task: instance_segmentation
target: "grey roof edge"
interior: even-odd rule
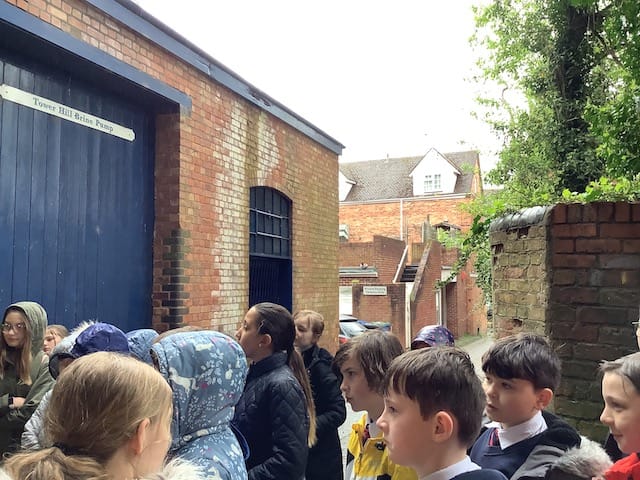
[[[511,229],[543,224],[547,222],[548,216],[554,206],[536,206],[523,209],[517,212],[505,215],[492,221],[490,225],[490,232],[502,231]]]
[[[163,23],[144,10],[137,4],[131,0],[84,0],[89,4],[100,10],[185,62],[235,93],[284,122],[338,155],[341,155],[345,146],[323,131],[251,84],[230,69],[219,62],[203,50]]]
[[[474,195],[468,191],[467,193],[459,193],[443,194],[429,195],[406,197],[399,197],[382,199],[364,200],[340,201],[339,204],[344,205],[371,204],[398,202],[402,201],[405,203],[419,201],[435,201],[447,199],[465,198]]]

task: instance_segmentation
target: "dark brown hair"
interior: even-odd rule
[[[315,408],[310,381],[301,356],[294,348],[294,342],[296,334],[294,321],[290,312],[281,305],[267,302],[255,304],[252,308],[257,314],[258,333],[270,335],[273,347],[273,352],[286,351],[289,366],[301,386],[304,393],[309,417],[309,424],[308,445],[313,446],[316,441],[316,419]]]
[[[437,346],[432,348],[414,350],[405,353],[394,360],[388,370],[384,387],[386,395],[391,390],[418,403],[422,417],[427,419],[439,411],[446,411],[454,417],[458,425],[458,441],[467,447],[471,446],[477,437],[481,426],[482,415],[485,405],[485,396],[480,379],[475,372],[474,366],[468,354],[459,348],[444,346]]]
[[[532,333],[518,333],[518,334],[505,337],[498,340],[485,352],[482,358],[482,371],[504,379],[522,379],[531,382],[535,389],[549,388],[553,391],[557,389],[560,383],[561,367],[560,359],[543,336]]]
[[[352,358],[357,360],[364,372],[369,388],[382,395],[384,388],[384,379],[386,372],[394,358],[402,354],[404,349],[398,338],[392,333],[380,330],[371,330],[352,338],[338,349],[334,358],[334,364],[339,370],[345,362]]]

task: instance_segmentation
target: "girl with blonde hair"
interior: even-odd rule
[[[346,418],[346,411],[345,402],[340,389],[341,379],[339,380],[332,368],[333,356],[326,350],[317,344],[324,330],[324,318],[320,313],[310,310],[301,310],[294,315],[296,334],[295,346],[302,356],[311,383],[316,411],[317,443],[309,449],[305,480],[342,480],[343,476],[342,453],[338,429],[344,422]]]
[[[94,480],[152,478],[167,478],[150,476],[162,470],[165,457],[171,441],[172,391],[162,376],[150,366],[130,357],[110,352],[98,352],[77,359],[60,375],[54,388],[45,417],[45,433],[54,446],[39,451],[17,454],[4,461],[4,472],[10,479],[51,480]]]
[[[62,325],[55,324],[49,325],[46,329],[43,344],[43,350],[46,355],[50,356],[53,350],[63,339],[69,335],[68,329]]]

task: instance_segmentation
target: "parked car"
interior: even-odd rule
[[[338,339],[339,339],[339,344],[345,343],[351,338],[361,334],[367,330],[363,325],[358,322],[358,319],[350,315],[345,315],[341,314],[340,316],[339,327],[340,331]]]
[[[360,319],[348,314],[339,314],[340,326],[339,343],[341,344],[346,342],[350,338],[358,335],[369,329],[378,329],[378,328],[389,331],[391,328],[391,324],[387,322],[371,322]]]
[[[348,314],[340,314],[340,321],[356,321],[366,328],[369,329],[380,329],[388,331],[392,330],[391,329],[391,324],[388,322],[384,322],[376,321],[372,322],[360,319]]]

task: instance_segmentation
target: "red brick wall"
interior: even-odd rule
[[[633,322],[638,320],[638,307],[640,303],[640,204],[616,203],[586,204],[556,205],[552,211],[549,228],[549,306],[547,314],[547,329],[553,344],[557,346],[563,362],[562,386],[555,399],[556,411],[579,426],[581,432],[595,439],[604,439],[608,430],[598,420],[602,405],[597,369],[601,360],[612,360],[638,350]]]
[[[339,263],[340,267],[357,266],[362,263],[366,263],[371,266],[375,266],[375,250],[372,242],[368,242],[354,243],[351,242],[347,243],[340,243],[339,248]]]
[[[153,302],[153,325],[160,330],[180,321],[233,333],[248,306],[248,189],[253,186],[269,186],[282,192],[293,201],[293,309],[308,308],[318,310],[328,319],[336,319],[338,312],[338,164],[336,155],[284,123],[229,91],[142,36],[80,0],[9,0],[15,5],[48,23],[189,95],[192,100],[192,111],[156,118],[156,185]],[[332,344],[337,337],[338,322],[328,322],[323,341]]]
[[[459,327],[459,320],[458,315],[462,316],[462,312],[459,312],[460,308],[459,293],[460,289],[458,283],[448,283],[444,289],[445,293],[445,304],[447,320],[446,323],[447,328],[453,333],[454,337],[458,338],[461,334],[461,330]]]
[[[449,266],[453,266],[457,260],[458,256],[459,256],[459,252],[457,248],[444,248],[442,254],[442,261],[443,265]]]
[[[465,286],[466,294],[464,299],[466,302],[466,310],[465,329],[468,334],[475,335],[479,334],[486,335],[488,330],[485,300],[484,294],[481,289],[477,287],[472,276],[473,269],[469,264],[465,270],[470,280],[465,282]]]
[[[390,322],[392,326],[392,332],[397,335],[402,344],[406,346],[405,337],[405,297],[406,285],[402,283],[386,285],[387,289],[387,296],[371,295],[363,295],[363,285],[354,285],[352,290],[353,300],[353,316],[370,321],[379,321]]]
[[[397,272],[399,263],[402,259],[403,254],[405,249],[405,245],[404,241],[380,236],[374,236],[373,242],[375,253],[375,264],[378,270],[380,283],[392,283]]]
[[[411,337],[413,338],[423,326],[437,324],[436,303],[436,292],[435,288],[436,284],[441,278],[442,256],[442,248],[440,243],[436,241],[431,241],[420,262],[416,278],[421,284],[413,286],[416,292],[415,299],[412,299],[412,310],[413,316]]]
[[[340,203],[339,224],[347,224],[349,228],[349,241],[356,242],[364,242],[371,241],[374,235],[379,235],[394,238],[401,238],[401,228],[400,201],[390,201],[388,202],[355,204],[351,203]],[[422,241],[422,225],[429,218],[432,225],[446,221],[450,223],[461,227],[464,232],[470,228],[472,221],[471,215],[461,210],[459,205],[470,202],[470,198],[444,199],[406,199],[402,202],[403,220],[408,232],[408,243],[418,243]],[[403,230],[402,238],[406,240]]]
[[[375,282],[384,284],[388,283],[392,283],[403,255],[405,247],[404,241],[375,235],[372,242],[358,243],[341,243],[339,247],[339,252],[340,266],[344,267],[351,266],[357,266],[362,263],[366,263],[371,267],[375,267],[378,273],[378,277]]]
[[[580,429],[581,433],[594,439],[604,440],[607,430],[598,420],[602,407],[598,367],[602,360],[612,360],[637,350],[635,327],[630,323],[637,320],[640,301],[640,203],[604,203],[557,205],[546,208],[538,220],[528,225],[510,225],[509,218],[500,223],[500,230],[492,230],[490,237],[494,256],[494,313],[499,336],[522,330],[546,334],[562,360],[562,381],[554,396],[555,411]],[[513,219],[535,218],[531,213],[540,207],[519,212]]]

